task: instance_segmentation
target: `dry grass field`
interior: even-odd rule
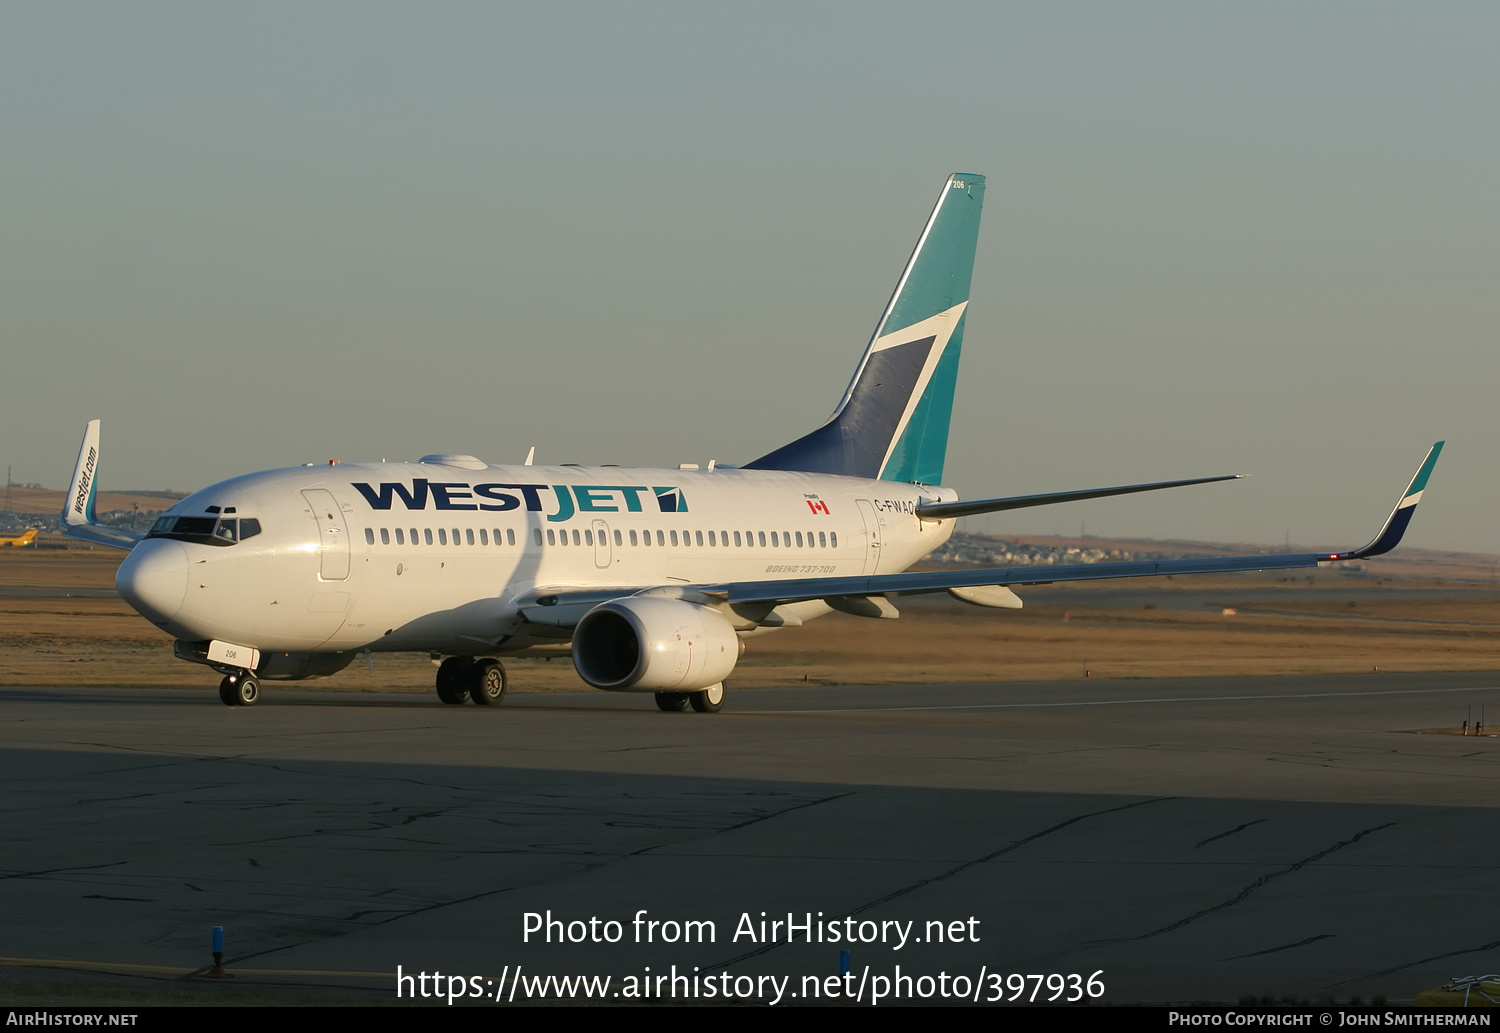
[[[900,599],[901,620],[879,621],[832,614],[804,626],[752,640],[732,682],[735,688],[813,684],[927,683],[1374,672],[1492,670],[1500,667],[1500,595],[1485,583],[1454,583],[1448,591],[1412,597],[1349,581],[1347,597],[1267,591],[1278,578],[1178,579],[1176,585],[1221,589],[1239,612],[1227,616],[1219,609],[1090,606],[1088,591],[1075,587],[1065,604],[1030,605],[1021,611],[983,610],[936,596]],[[0,595],[0,685],[102,685],[210,688],[218,682],[211,670],[173,659],[170,641],[117,598]],[[119,553],[81,551],[0,554],[0,588],[21,586],[78,589],[110,587]],[[434,670],[425,656],[376,655],[373,671],[359,660],[337,676],[301,686],[358,691],[409,691],[429,688]],[[508,660],[514,692],[576,690],[584,687],[566,660]],[[1257,591],[1276,601],[1257,603]]]

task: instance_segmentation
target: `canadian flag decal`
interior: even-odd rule
[[[811,511],[815,514],[831,515],[827,502],[819,500],[810,500],[805,500]]]

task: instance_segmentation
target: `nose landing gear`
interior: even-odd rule
[[[258,701],[260,693],[259,684],[252,672],[244,671],[225,676],[219,685],[219,694],[221,701],[228,706],[252,706]]]

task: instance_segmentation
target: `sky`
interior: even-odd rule
[[[1373,534],[1432,441],[1449,441],[1407,544],[1498,553],[1495,401],[1500,339],[1499,6],[1479,3],[642,3],[0,4],[0,458],[17,480],[64,488],[86,419],[103,419],[102,487],[189,490],[247,471],[304,463],[467,452],[488,460],[651,465],[748,461],[814,428],[836,405],[945,176],[955,171],[986,174],[988,187],[945,481],[970,498],[1239,472],[1244,481],[973,519],[969,530],[1356,546]]]

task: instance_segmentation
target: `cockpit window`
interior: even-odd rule
[[[260,521],[253,518],[177,516],[163,516],[157,520],[146,538],[164,538],[220,546],[230,546],[261,533]]]

